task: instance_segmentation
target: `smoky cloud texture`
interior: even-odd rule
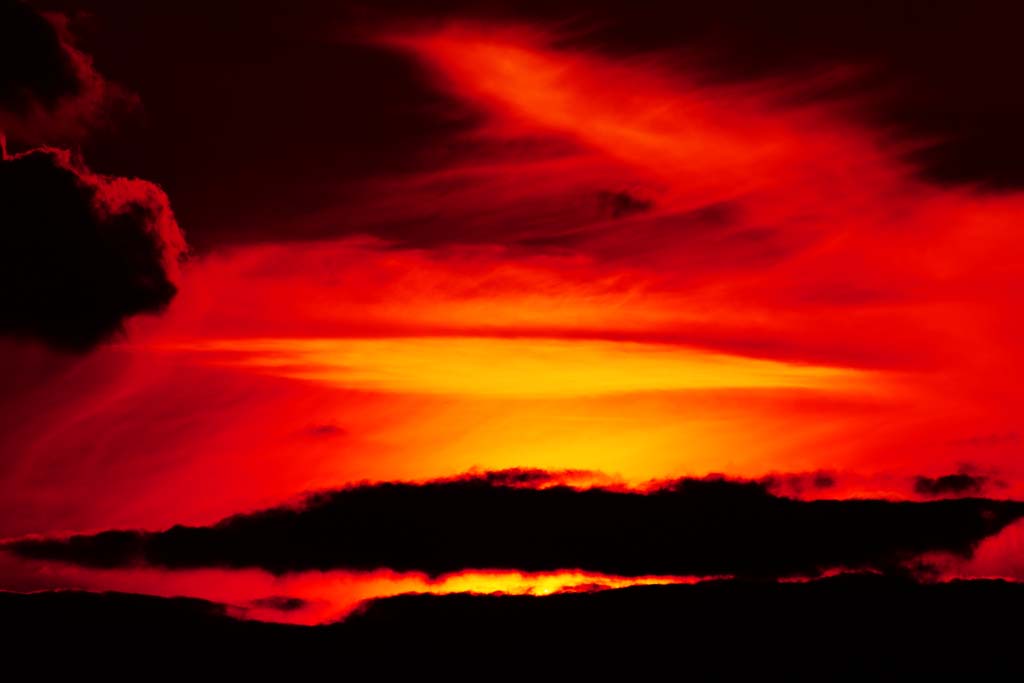
[[[44,145],[18,154],[8,154],[7,142],[32,146],[77,137],[96,121],[105,106],[124,94],[97,74],[89,57],[75,48],[63,14],[43,15],[21,2],[0,0],[0,309],[0,334],[38,339],[59,350],[85,351],[120,331],[126,319],[138,313],[162,311],[176,293],[177,264],[186,247],[165,195],[157,186],[141,180],[109,177],[93,173],[77,154]]]
[[[917,494],[928,497],[971,496],[980,495],[990,485],[990,477],[983,475],[963,472],[934,477],[924,476],[917,476],[914,481],[914,490]]]
[[[177,291],[175,283],[178,262],[186,247],[165,195],[157,186],[142,180],[108,177],[93,173],[69,151],[45,147],[0,159],[0,333],[38,339],[61,350],[84,351],[120,331],[126,318],[143,312],[158,312],[165,308]]]
[[[58,14],[40,14],[20,1],[0,0],[0,133],[20,141],[37,144],[55,139],[76,137],[93,125],[117,102],[128,102],[133,100],[126,92],[102,78],[94,69],[91,58],[76,48],[67,25],[67,18]]]
[[[728,575],[758,577],[813,576],[831,569],[848,568],[900,571],[904,563],[925,552],[948,552],[968,556],[977,543],[1024,515],[1023,503],[977,499],[906,502],[878,500],[797,500],[773,496],[762,484],[715,479],[682,479],[645,493],[597,488],[523,488],[523,482],[504,474],[418,484],[384,483],[315,494],[300,505],[235,516],[209,527],[177,526],[162,532],[112,531],[63,539],[28,539],[11,542],[9,549],[25,557],[105,567],[148,565],[170,568],[257,567],[275,573],[331,569],[420,571],[435,575],[470,569],[514,569],[534,572],[573,569],[617,575]],[[538,482],[536,473],[524,481]]]

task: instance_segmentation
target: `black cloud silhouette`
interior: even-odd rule
[[[176,293],[175,279],[178,261],[186,246],[164,194],[157,186],[141,180],[105,177],[94,173],[67,151],[47,147],[0,158],[0,333],[40,339],[59,349],[83,351],[121,330],[124,319],[137,313],[162,311]]]
[[[529,571],[576,569],[619,575],[726,575],[768,577],[817,574],[832,568],[868,568],[892,572],[920,553],[935,551],[969,554],[977,542],[1024,515],[1024,503],[978,499],[905,502],[878,500],[795,500],[773,496],[762,484],[712,479],[675,481],[649,493],[564,487],[524,488],[515,478],[482,476],[421,484],[385,483],[314,494],[302,504],[231,517],[209,527],[174,527],[163,532],[111,531],[62,539],[22,539],[7,546],[23,556],[106,567],[146,564],[164,567],[260,567],[275,573],[333,568],[415,570],[435,575],[470,569],[515,569]]]
[[[989,482],[989,477],[982,475],[975,475],[963,472],[935,477],[923,476],[916,477],[914,481],[914,491],[923,496],[931,497],[977,495],[981,494]]]

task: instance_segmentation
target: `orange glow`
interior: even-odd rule
[[[398,339],[255,339],[219,340],[169,346],[171,350],[194,351],[228,355],[228,363],[264,370],[280,376],[333,384],[358,390],[479,396],[499,396],[537,398],[563,398],[646,392],[728,389],[804,388],[849,391],[868,386],[870,373],[729,356],[675,346],[583,340],[406,337]]]
[[[1024,197],[928,185],[916,178],[886,135],[845,118],[843,104],[801,97],[802,87],[765,81],[710,86],[698,69],[654,56],[619,58],[557,47],[543,31],[465,24],[381,39],[427,66],[437,87],[477,110],[480,123],[432,170],[365,180],[360,196],[294,219],[306,226],[344,228],[347,236],[306,243],[283,241],[239,246],[197,256],[181,270],[181,292],[165,316],[132,320],[126,342],[62,364],[40,385],[27,388],[1,418],[0,452],[18,454],[0,463],[0,535],[197,524],[292,499],[308,491],[365,480],[420,481],[469,471],[527,467],[596,471],[623,484],[716,472],[739,477],[824,470],[837,473],[835,496],[915,497],[912,477],[943,475],[971,463],[1005,484],[998,495],[1024,496],[1021,360]],[[461,588],[490,585],[498,579],[476,576],[450,581]],[[404,578],[385,590],[422,590],[424,580]],[[201,595],[200,579],[166,590]],[[515,591],[541,579],[500,578]],[[13,365],[43,351],[13,348]],[[224,590],[241,574],[211,582]]]
[[[366,600],[409,593],[451,594],[458,593],[533,595],[541,596],[570,591],[596,591],[630,586],[693,583],[700,579],[693,577],[619,577],[576,571],[529,573],[513,571],[469,571],[432,578],[422,574],[382,571],[363,573],[339,571],[298,573],[278,577],[258,570],[199,570],[167,571],[151,569],[99,570],[20,561],[0,554],[0,564],[9,580],[17,580],[21,590],[40,590],[52,587],[120,591],[169,597],[188,596],[227,604],[237,616],[265,621],[302,624],[320,624],[341,620]],[[260,600],[277,597],[296,598],[305,602],[298,609],[286,610],[263,604]]]

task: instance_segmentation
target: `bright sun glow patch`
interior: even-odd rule
[[[173,350],[209,353],[216,362],[258,368],[277,375],[364,390],[387,392],[515,397],[568,397],[650,392],[750,388],[853,389],[872,372],[738,357],[670,345],[584,340],[475,338],[471,337],[429,338],[377,339],[248,339],[207,341],[163,346]]]
[[[413,593],[441,595],[460,593],[545,596],[565,592],[589,592],[634,586],[680,584],[690,584],[710,577],[656,575],[628,577],[573,570],[535,573],[511,570],[470,570],[433,577],[417,572],[396,572],[388,570],[357,572],[338,570],[299,572],[276,576],[258,569],[187,569],[171,571],[148,567],[135,567],[123,569],[102,569],[27,560],[0,551],[0,568],[9,575],[27,577],[33,590],[72,586],[87,590],[111,590],[171,597],[186,595],[230,605],[233,614],[241,618],[310,625],[328,623],[343,619],[368,600]],[[285,596],[297,601],[297,607],[284,609],[261,600],[269,596]]]

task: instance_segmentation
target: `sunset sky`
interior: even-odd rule
[[[958,497],[994,505],[1024,498],[1024,364],[1020,300],[1024,292],[1024,144],[1019,11],[965,3],[554,3],[384,2],[133,3],[3,2],[0,32],[21,37],[0,51],[2,265],[0,307],[0,522],[0,588],[17,591],[66,588],[196,597],[245,608],[248,618],[315,624],[341,618],[362,600],[412,591],[546,593],[743,574],[653,561],[650,570],[602,571],[619,564],[476,559],[435,574],[431,563],[307,564],[154,555],[146,544],[174,525],[224,531],[279,509],[320,510],[310,495],[371,496],[384,481],[441,491],[483,481],[503,492],[600,489],[624,506],[648,496],[693,495],[675,480],[750,484],[773,501],[888,501],[928,505]],[[894,539],[902,565],[922,567],[921,579],[1024,577],[1024,514],[1010,507],[998,523],[954,540]],[[867,551],[771,574],[787,580],[883,565]],[[138,554],[91,556],[90,535],[114,529],[137,533]],[[953,528],[962,508],[940,508]]]

